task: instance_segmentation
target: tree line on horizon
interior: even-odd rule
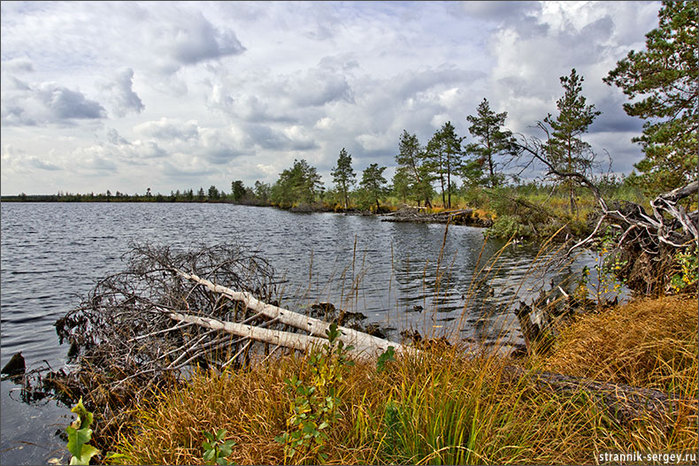
[[[485,97],[474,114],[466,117],[470,139],[458,133],[451,121],[445,122],[424,145],[416,135],[404,129],[399,139],[395,173],[390,183],[383,176],[387,167],[372,163],[362,171],[359,181],[352,165],[352,156],[343,147],[331,172],[333,187],[327,190],[318,171],[304,159],[295,159],[292,166],[282,171],[273,185],[259,181],[248,187],[240,180],[232,181],[229,194],[216,187],[171,191],[170,195],[153,194],[149,187],[144,195],[107,192],[103,194],[59,194],[52,200],[129,200],[167,202],[225,202],[286,207],[301,205],[330,207],[340,211],[354,208],[378,210],[388,195],[404,203],[415,202],[418,206],[452,208],[452,195],[468,189],[482,187],[495,189],[510,184],[520,184],[519,174],[534,161],[523,148],[534,147],[551,172],[593,174],[597,162],[595,151],[582,138],[600,113],[593,104],[588,104],[582,92],[583,77],[573,68],[568,76],[559,77],[563,93],[556,103],[557,112],[535,122],[542,137],[515,136],[505,125],[508,113],[494,111]],[[623,105],[627,114],[645,120],[642,134],[632,140],[640,144],[644,157],[626,181],[641,188],[648,197],[669,190],[697,178],[697,124],[698,92],[697,1],[665,1],[659,12],[659,26],[646,34],[646,51],[630,51],[603,80],[606,84],[620,87],[631,102]],[[576,184],[569,178],[559,177],[552,180],[568,198],[568,211],[576,212]],[[31,196],[19,195],[26,200]]]

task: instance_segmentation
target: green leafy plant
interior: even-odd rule
[[[597,254],[594,267],[597,273],[597,281],[592,289],[599,305],[605,300],[610,301],[612,297],[617,297],[625,283],[624,279],[620,277],[620,271],[627,265],[628,261],[622,260],[619,255],[614,253],[613,250],[619,235],[612,227],[608,227],[597,248]]]
[[[689,288],[697,286],[698,278],[698,272],[699,260],[694,250],[687,253],[677,253],[675,256],[675,261],[679,270],[678,272],[671,277],[671,285],[674,291],[679,293]]]
[[[393,346],[389,346],[387,350],[380,355],[377,360],[377,372],[383,372],[386,368],[387,364],[395,360],[395,350]]]
[[[81,397],[77,405],[70,410],[77,415],[77,419],[72,422],[66,429],[68,436],[68,440],[67,447],[72,456],[70,461],[70,465],[88,465],[92,457],[100,453],[100,451],[87,443],[91,441],[92,431],[90,427],[93,421],[93,414],[84,407]]]
[[[208,463],[205,464],[227,465],[231,464],[227,458],[232,452],[232,448],[235,444],[234,440],[223,441],[227,432],[225,429],[219,429],[215,434],[206,432],[204,434],[206,440],[202,444],[204,451],[203,459]]]
[[[339,402],[338,392],[346,368],[352,366],[353,362],[348,357],[348,352],[353,348],[338,340],[340,332],[334,322],[326,332],[328,343],[323,345],[322,350],[311,351],[308,361],[311,377],[310,383],[306,384],[295,375],[285,380],[288,390],[293,397],[290,408],[291,414],[287,421],[287,431],[276,437],[275,441],[284,445],[285,461],[294,460],[299,462],[305,459],[327,461],[327,456],[321,452],[328,437],[328,430],[339,417],[337,410]]]

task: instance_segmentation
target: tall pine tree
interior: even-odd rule
[[[343,199],[345,209],[349,209],[349,191],[356,181],[356,174],[352,168],[352,156],[346,152],[345,148],[342,148],[339,154],[336,167],[332,169],[331,173],[333,180]]]
[[[516,155],[515,140],[511,131],[502,128],[507,117],[507,112],[495,113],[490,107],[488,100],[484,98],[479,105],[475,116],[466,116],[470,123],[469,132],[478,142],[466,145],[466,150],[469,154],[473,154],[480,164],[486,166],[489,174],[488,183],[492,188],[496,186],[502,182],[502,175],[496,171],[498,164],[495,157],[506,155]]]
[[[449,120],[436,132],[428,144],[426,151],[426,155],[429,161],[429,165],[436,177],[440,182],[443,207],[451,209],[452,175],[457,172],[461,165],[462,159],[461,139],[457,135],[454,126]]]
[[[674,189],[697,178],[699,145],[697,135],[699,128],[699,49],[697,42],[698,33],[699,1],[663,1],[659,14],[659,27],[646,34],[646,50],[638,52],[632,51],[610,71],[604,82],[618,86],[634,102],[623,104],[627,114],[645,120],[642,136],[633,138],[633,142],[640,142],[645,158],[635,165],[640,173],[640,181],[647,194],[651,196]]]
[[[360,185],[364,193],[365,199],[370,203],[376,205],[376,211],[379,212],[380,208],[380,201],[385,195],[387,191],[385,185],[388,181],[383,177],[383,173],[386,167],[379,167],[378,163],[373,163],[363,171]]]
[[[407,182],[419,206],[424,199],[425,206],[432,208],[431,200],[433,193],[433,189],[431,183],[432,179],[428,165],[426,164],[425,153],[421,146],[417,137],[415,134],[409,134],[405,129],[400,137],[399,146],[399,154],[394,158],[407,179]]]
[[[550,113],[543,121],[550,127],[549,138],[546,145],[546,157],[551,166],[561,173],[570,173],[576,172],[584,174],[590,170],[594,159],[594,155],[589,144],[579,137],[586,132],[600,112],[595,110],[595,105],[586,105],[586,99],[582,94],[582,83],[585,79],[577,74],[576,70],[572,69],[570,76],[561,76],[560,80],[564,90],[564,94],[557,102],[558,116],[554,119]],[[570,213],[576,213],[574,183],[568,178],[565,182],[569,193]]]

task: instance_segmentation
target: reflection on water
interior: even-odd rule
[[[200,244],[238,242],[266,257],[280,275],[283,303],[297,310],[318,301],[330,302],[346,310],[363,312],[370,321],[392,328],[389,337],[398,341],[400,330],[416,329],[424,334],[483,340],[505,339],[516,342],[522,337],[510,306],[537,293],[540,287],[560,282],[571,269],[590,264],[590,257],[577,258],[568,268],[532,271],[531,266],[535,258],[543,265],[551,254],[537,258],[536,250],[490,242],[484,243],[484,229],[460,226],[437,225],[381,222],[378,218],[325,213],[297,214],[273,209],[217,204],[130,204],[126,203],[82,204],[3,203],[2,208],[1,300],[2,366],[17,351],[22,351],[30,369],[45,360],[57,369],[64,365],[67,348],[59,347],[53,323],[79,301],[79,297],[88,292],[99,278],[122,269],[121,257],[133,241],[184,248]],[[10,400],[11,384],[2,381],[2,463],[44,463],[50,455],[49,450],[64,446],[53,433],[67,424],[66,410],[48,404],[42,407],[24,405]],[[25,444],[22,450],[17,450],[18,442],[38,443],[42,448]]]

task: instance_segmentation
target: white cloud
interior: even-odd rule
[[[4,72],[15,74],[24,73],[30,73],[34,71],[34,67],[32,61],[25,57],[26,58],[15,58],[4,61],[2,65]]]
[[[102,87],[110,94],[113,113],[118,117],[122,117],[131,112],[140,113],[145,109],[143,102],[133,89],[134,70],[130,68],[126,68],[117,72],[112,81]]]
[[[245,49],[232,30],[225,30],[214,27],[210,21],[199,11],[192,11],[188,8],[181,8],[176,4],[167,4],[159,6],[149,5],[148,16],[143,20],[151,26],[144,29],[144,40],[154,52],[154,63],[158,70],[164,73],[169,74],[176,72],[180,67],[242,53]]]
[[[199,137],[199,130],[197,122],[193,120],[183,122],[163,117],[156,121],[148,121],[138,125],[133,128],[135,133],[144,136],[167,141],[174,140],[187,140]]]
[[[3,124],[8,126],[19,125],[64,124],[73,124],[73,120],[88,119],[99,119],[105,117],[105,109],[97,102],[88,98],[79,91],[72,90],[53,82],[30,84],[23,82],[11,76],[9,85],[3,90],[1,116]]]
[[[144,192],[146,182],[154,192],[213,185],[226,190],[233,179],[271,182],[298,157],[315,164],[329,185],[329,171],[343,146],[351,153],[358,174],[370,163],[392,166],[400,135],[404,128],[425,142],[448,119],[462,136],[468,136],[466,120],[485,96],[495,111],[507,111],[511,130],[532,133],[529,127],[552,111],[561,92],[559,79],[574,67],[585,77],[584,94],[604,113],[593,126],[590,140],[613,153],[615,169],[628,170],[640,156],[639,148],[628,140],[640,130],[639,122],[626,116],[621,107],[626,97],[600,80],[630,49],[643,47],[645,33],[657,25],[658,2],[325,2],[72,2],[28,3],[0,3],[2,79],[2,193],[41,192],[45,189]]]

